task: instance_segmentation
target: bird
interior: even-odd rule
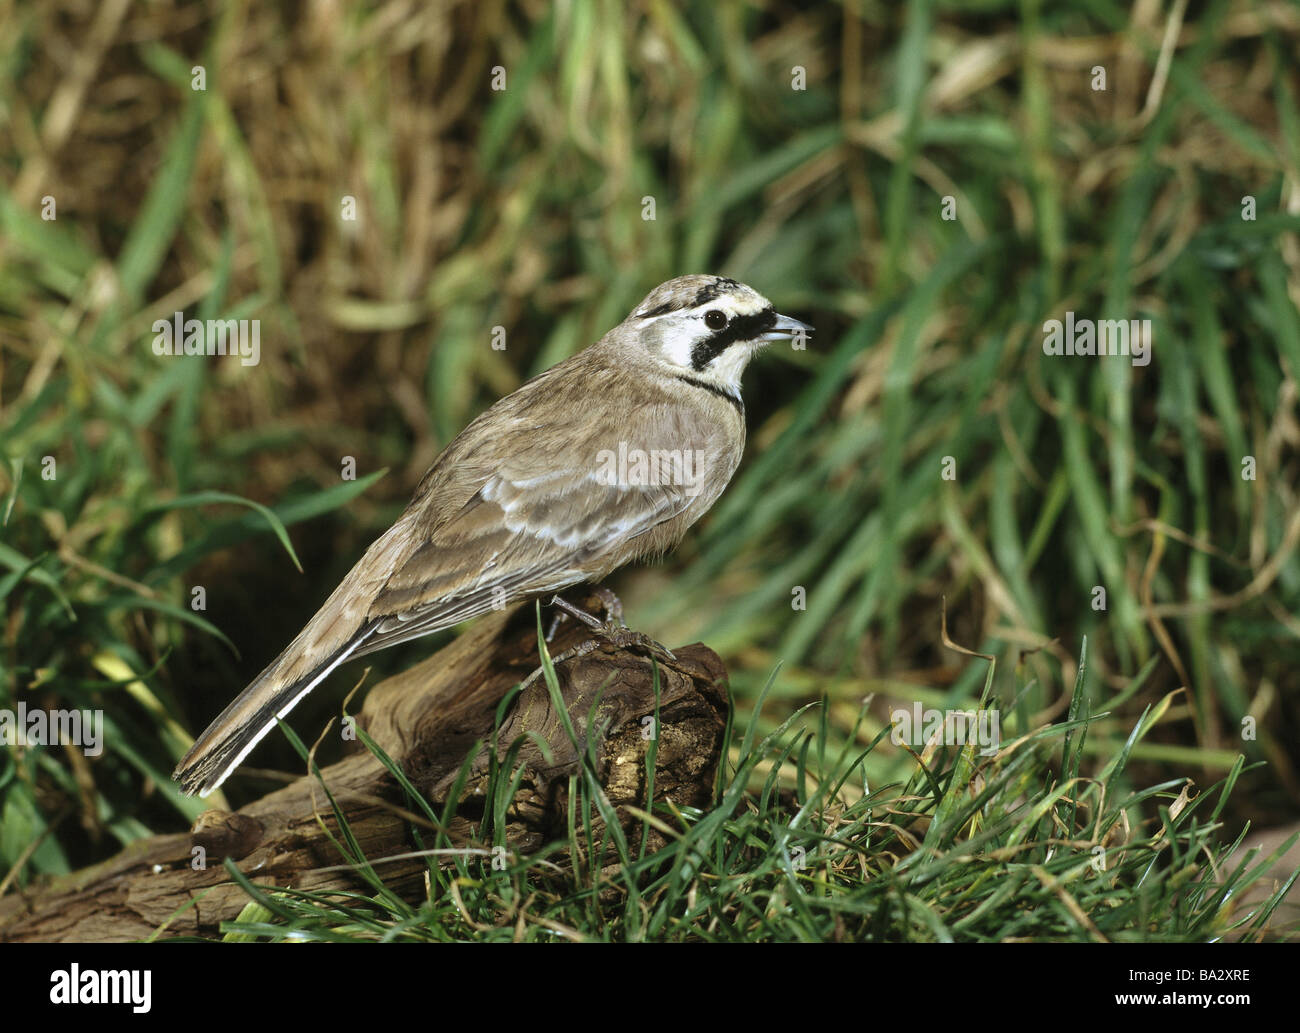
[[[771,342],[806,337],[814,328],[776,311],[769,300],[751,287],[723,276],[692,273],[657,285],[624,320],[594,343],[531,379],[487,408],[450,442],[419,481],[410,502],[389,530],[376,539],[289,645],[213,720],[172,772],[185,796],[216,791],[278,721],[343,662],[446,629],[516,601],[540,599],[581,583],[597,583],[625,563],[666,553],[717,500],[740,464],[745,441],[745,412],[740,377],[753,356]]]

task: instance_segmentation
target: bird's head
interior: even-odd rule
[[[749,286],[724,277],[712,275],[688,275],[669,280],[652,290],[621,325],[624,339],[635,341],[658,361],[677,368],[679,372],[715,385],[733,395],[739,395],[740,376],[754,353],[765,344],[811,332],[813,327],[775,312],[771,302]]]

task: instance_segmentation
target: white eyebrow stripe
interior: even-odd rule
[[[755,299],[733,294],[723,294],[697,304],[685,304],[680,307],[664,312],[653,312],[647,315],[637,312],[632,315],[643,323],[649,323],[668,316],[680,316],[700,319],[704,313],[713,308],[721,309],[731,318],[758,314],[771,307],[771,303],[764,298]]]

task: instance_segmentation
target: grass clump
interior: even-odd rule
[[[1240,757],[1225,777],[1201,791],[1182,778],[1127,792],[1120,781],[1132,751],[1166,715],[1170,701],[1143,713],[1122,751],[1108,758],[1095,778],[1079,775],[1079,759],[1092,722],[1082,661],[1070,716],[1047,726],[1021,729],[1012,716],[1007,740],[983,757],[977,743],[910,750],[911,774],[901,782],[873,785],[866,762],[890,732],[881,730],[865,748],[833,740],[824,703],[807,705],[760,739],[751,728],[738,743],[731,735],[714,805],[706,810],[676,808],[670,802],[632,810],[642,836],[627,835],[617,822],[592,821],[613,816],[588,753],[581,770],[570,776],[568,824],[562,837],[526,857],[507,849],[499,836],[518,774],[509,758],[494,768],[484,793],[490,802],[470,844],[452,841],[444,831],[453,808],[438,814],[408,786],[406,805],[429,823],[411,827],[412,843],[428,863],[425,899],[411,903],[384,886],[382,863],[362,856],[337,806],[340,860],[359,876],[357,892],[325,894],[257,887],[229,861],[226,868],[253,899],[245,914],[221,927],[227,939],[361,941],[555,940],[761,942],[822,941],[952,942],[1033,941],[1177,942],[1277,936],[1270,919],[1298,872],[1267,894],[1250,895],[1280,855],[1233,857],[1243,837],[1227,842],[1220,817],[1246,765]],[[651,829],[668,836],[665,848],[647,855],[643,845]],[[546,663],[546,678],[559,712],[564,713],[553,669]]]

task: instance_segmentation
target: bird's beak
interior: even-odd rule
[[[762,335],[761,341],[768,342],[783,340],[809,335],[815,329],[810,325],[788,316],[777,314],[775,322],[770,330]]]

